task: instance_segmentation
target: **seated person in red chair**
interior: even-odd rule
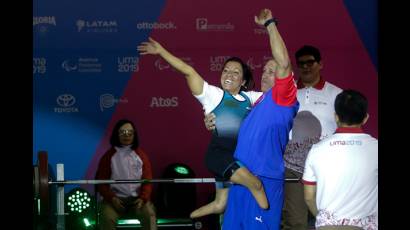
[[[147,155],[139,146],[139,142],[137,132],[133,123],[128,120],[121,120],[116,123],[113,129],[110,140],[111,148],[101,157],[96,174],[96,180],[129,180],[152,179],[151,163]],[[115,229],[117,219],[125,214],[133,214],[141,223],[143,229],[150,230],[157,230],[155,209],[150,200],[152,189],[152,184],[131,183],[129,184],[103,184],[97,185],[97,189],[103,198],[101,205],[101,212],[100,229]]]

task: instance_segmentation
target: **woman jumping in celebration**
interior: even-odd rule
[[[259,206],[263,209],[268,209],[268,203],[263,186],[260,180],[256,177],[245,167],[233,157],[237,141],[237,136],[241,122],[245,118],[255,101],[260,97],[262,93],[252,91],[248,92],[243,91],[252,87],[254,83],[250,69],[242,60],[236,57],[229,58],[225,63],[222,70],[220,82],[221,88],[209,84],[189,65],[169,52],[155,40],[150,37],[148,42],[142,42],[137,49],[141,55],[151,54],[154,55],[159,55],[177,70],[185,75],[189,89],[202,105],[206,113],[212,112],[217,115],[216,128],[213,132],[212,137],[205,158],[205,164],[210,171],[215,174],[217,185],[215,200],[191,213],[191,218],[197,218],[206,215],[216,213],[222,213],[225,209],[228,193],[228,188],[223,182],[228,180],[234,183],[243,185],[249,189]]]

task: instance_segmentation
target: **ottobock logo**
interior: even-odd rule
[[[231,56],[211,56],[210,59],[210,71],[221,71],[225,62]]]
[[[102,112],[106,109],[113,107],[115,104],[120,103],[128,103],[128,99],[126,98],[122,99],[118,99],[113,96],[115,95],[109,94],[104,94],[100,95],[100,108]]]
[[[76,21],[77,31],[80,32],[90,32],[103,33],[118,32],[118,25],[116,20],[87,20],[79,19]]]
[[[152,98],[151,102],[150,107],[177,107],[178,105],[178,97],[165,98],[159,97],[152,97]]]
[[[60,94],[56,99],[57,105],[61,106],[60,107],[56,107],[54,108],[54,112],[61,113],[66,113],[79,112],[78,108],[77,107],[73,107],[76,102],[76,98],[73,95],[69,94]]]
[[[70,72],[80,72],[91,73],[93,72],[98,73],[102,72],[102,65],[99,60],[98,58],[79,58],[76,60],[67,59],[62,62],[62,67],[65,71]]]
[[[137,57],[117,57],[118,65],[118,72],[136,72],[139,70],[138,61],[139,63],[139,58]]]
[[[141,22],[137,23],[137,29],[140,30],[147,30],[145,29],[153,30],[151,29],[160,30],[173,30],[177,29],[177,28],[174,22],[168,21],[170,22],[163,22],[159,23],[155,22]]]
[[[196,27],[197,31],[205,31],[203,32],[211,31],[226,32],[230,32],[234,30],[234,25],[229,22],[224,24],[209,24],[207,18],[197,18],[196,21]]]
[[[45,74],[47,69],[46,66],[46,59],[42,57],[40,58],[33,58],[33,74]]]

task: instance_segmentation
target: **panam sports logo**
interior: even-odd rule
[[[197,18],[196,21],[196,27],[197,31],[204,32],[230,32],[234,31],[235,27],[234,25],[229,22],[228,22],[224,24],[212,24],[208,23],[208,19],[206,18]]]

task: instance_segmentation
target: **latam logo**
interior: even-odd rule
[[[209,31],[226,32],[231,32],[235,29],[234,25],[229,22],[225,24],[209,24],[207,18],[197,18],[196,21],[196,27],[197,31],[205,32]]]
[[[159,97],[152,97],[151,103],[150,105],[151,109],[153,107],[177,107],[178,105],[178,97],[165,98]]]
[[[153,30],[151,29],[160,30],[173,30],[177,29],[177,28],[174,22],[169,21],[169,22],[158,23],[156,22],[141,22],[137,23],[137,29],[140,30]]]
[[[335,141],[331,141],[330,143],[330,146],[341,145],[362,145],[362,141],[358,140],[339,140]]]
[[[100,108],[102,112],[106,109],[113,107],[115,104],[120,103],[128,103],[128,99],[126,98],[122,99],[118,99],[113,96],[115,95],[109,94],[102,94],[104,95],[100,95]]]
[[[76,21],[77,31],[80,32],[108,32],[106,33],[114,32],[118,32],[118,25],[116,20],[84,20],[80,19]]]
[[[56,99],[57,104],[61,107],[56,107],[54,108],[54,112],[59,113],[68,113],[79,112],[78,108],[74,106],[76,102],[76,98],[73,95],[69,94],[60,94]]]

